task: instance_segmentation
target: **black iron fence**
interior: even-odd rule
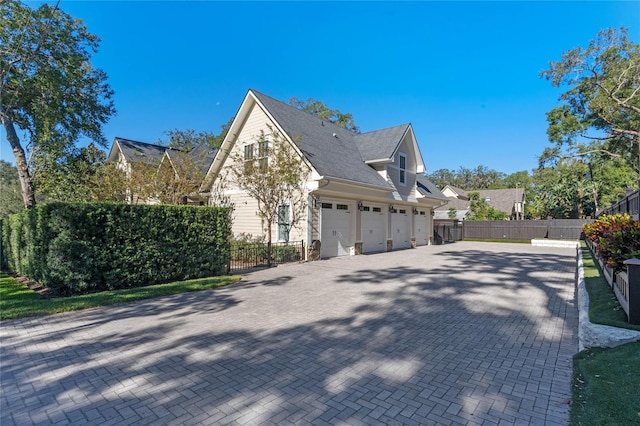
[[[620,213],[628,213],[636,220],[640,220],[640,191],[636,190],[628,189],[625,195],[620,195],[617,201],[609,206],[598,212],[598,216]]]
[[[443,223],[434,222],[434,244],[438,245],[443,244],[449,242],[459,241],[463,239],[463,226],[456,223],[452,221],[447,221]]]
[[[305,249],[304,240],[299,242],[279,243],[272,243],[271,259],[269,263],[267,243],[259,243],[231,242],[230,262],[228,266],[228,272],[231,273],[247,270],[258,267],[266,267],[270,265],[274,265],[301,261],[305,259]]]

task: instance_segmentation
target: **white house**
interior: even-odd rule
[[[290,241],[320,242],[313,245],[321,251],[311,256],[329,257],[403,249],[431,243],[433,232],[433,210],[446,202],[446,198],[424,175],[425,165],[410,123],[366,133],[356,134],[256,91],[249,90],[206,176],[201,191],[211,192],[215,186],[216,179],[224,175],[225,168],[234,166],[231,153],[254,153],[255,145],[262,132],[269,134],[276,130],[283,137],[284,143],[291,143],[310,169],[309,179],[306,183],[307,203],[306,216],[298,229],[294,228],[289,236]],[[264,235],[264,225],[257,213],[257,202],[237,188],[227,187],[223,190],[235,207],[233,227],[234,234]],[[282,234],[274,225],[272,240],[277,241]]]

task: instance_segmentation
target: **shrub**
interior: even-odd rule
[[[586,237],[597,244],[597,255],[602,258],[608,266],[612,267],[616,271],[622,271],[625,267],[623,262],[628,259],[640,257],[640,222],[634,221],[632,217],[626,214],[605,215],[600,217],[594,222],[583,226],[583,230]]]
[[[98,203],[50,203],[10,216],[3,224],[3,261],[10,270],[33,279],[60,295],[76,294],[106,290],[135,287],[163,282],[224,274],[229,257],[230,216],[228,209],[207,207],[133,205]]]

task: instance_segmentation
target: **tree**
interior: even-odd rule
[[[624,159],[639,173],[640,169],[638,158],[640,148],[640,45],[628,40],[626,29],[622,28],[618,30],[610,28],[600,32],[596,38],[590,42],[587,48],[578,47],[563,53],[561,61],[550,62],[549,69],[542,72],[541,77],[548,79],[555,88],[566,85],[571,87],[559,97],[563,104],[547,113],[549,141],[555,143],[555,147],[546,149],[543,158],[584,156],[593,153],[600,153]]]
[[[92,143],[86,147],[82,147],[74,154],[69,154],[62,158],[55,158],[54,156],[40,155],[36,166],[32,168],[36,191],[48,200],[67,201],[88,201],[94,199],[94,193],[98,184],[98,171],[106,163],[106,154]]]
[[[359,133],[360,129],[356,124],[351,113],[343,113],[336,109],[331,109],[324,104],[323,102],[309,98],[305,101],[292,97],[289,99],[289,104],[299,109],[316,116],[324,120],[335,124],[355,133]]]
[[[52,6],[45,4],[34,10],[16,0],[5,0],[0,8],[0,120],[5,128],[8,140],[13,150],[19,175],[24,206],[30,208],[36,205],[34,180],[26,152],[28,151],[32,162],[41,157],[62,158],[73,153],[74,143],[83,135],[101,145],[107,145],[102,132],[102,125],[116,112],[111,99],[113,92],[106,82],[107,76],[102,70],[94,68],[89,61],[99,45],[99,37],[88,32],[82,22]],[[23,130],[27,139],[26,143],[19,138],[17,129]]]
[[[543,218],[549,217],[556,218],[580,218],[593,215],[595,210],[593,186],[591,181],[588,177],[588,165],[579,159],[574,158],[561,160],[555,167],[539,168],[534,171],[535,191],[529,202],[532,214],[536,217]]]
[[[503,220],[510,216],[506,213],[489,206],[485,198],[481,198],[479,192],[472,192],[468,194],[470,202],[469,207],[470,211],[468,217],[469,220]]]
[[[199,188],[205,175],[203,168],[202,158],[197,157],[192,149],[191,153],[182,151],[172,152],[171,155],[166,154],[152,177],[153,186],[151,190],[152,197],[157,199],[160,203],[167,204],[181,204],[185,196],[197,194]]]
[[[20,184],[17,169],[11,164],[3,160],[0,160],[0,219],[10,214],[17,213],[23,208],[22,199],[20,192]]]
[[[482,189],[487,189],[505,177],[504,173],[489,169],[485,166],[481,165],[473,169],[461,167],[456,171],[444,169],[440,169],[427,176],[437,187],[441,189],[448,185],[467,190]]]
[[[218,148],[220,145],[217,137],[214,133],[205,131],[197,132],[192,129],[183,130],[175,129],[162,132],[168,137],[168,141],[160,140],[157,142],[161,145],[166,146],[176,150],[188,152],[202,145],[212,148]]]
[[[235,151],[229,155],[234,165],[230,171],[229,180],[258,202],[258,213],[262,220],[267,239],[268,264],[271,262],[272,226],[278,222],[282,223],[283,206],[288,206],[287,236],[292,228],[297,227],[305,216],[307,205],[307,196],[306,185],[310,169],[299,152],[279,133],[271,128],[269,134],[262,131],[255,144],[246,146],[244,152]]]

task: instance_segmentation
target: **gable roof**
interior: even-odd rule
[[[296,142],[308,161],[320,175],[326,178],[335,178],[347,181],[361,183],[392,190],[392,186],[374,170],[365,163],[358,146],[355,142],[355,133],[256,91],[250,90],[249,94],[253,95],[291,139]]]
[[[160,164],[166,154],[170,160],[175,160],[183,151],[178,150],[164,146],[142,142],[116,137],[109,155],[108,161],[117,161],[117,155],[116,146],[128,162],[144,162],[150,164]],[[211,149],[203,144],[186,153],[201,171],[203,175],[207,173],[218,151],[216,148]]]
[[[461,195],[457,198],[448,198],[448,203],[444,206],[436,208],[442,210],[447,210],[452,207],[458,210],[468,210],[470,203],[468,196],[471,193],[478,192],[481,199],[487,200],[487,204],[495,209],[502,211],[508,214],[512,214],[515,202],[524,202],[524,188],[491,189],[473,190],[467,191],[456,188],[454,189],[461,191],[465,194]],[[455,188],[450,186],[448,188]]]
[[[127,161],[132,162],[144,161],[145,162],[160,162],[164,154],[168,148],[163,146],[136,141],[118,137],[116,137],[110,153],[108,160],[113,161],[117,160],[115,148],[119,146],[119,150],[123,155]]]
[[[408,123],[388,128],[360,134],[354,134],[354,140],[362,154],[364,162],[370,162],[391,159],[395,151],[410,127]]]

